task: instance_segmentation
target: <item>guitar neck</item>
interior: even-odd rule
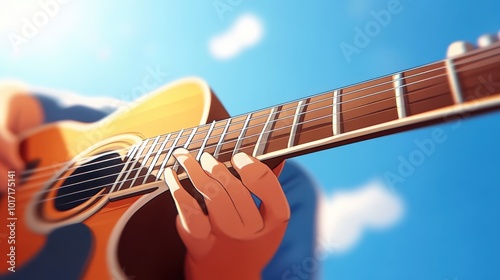
[[[500,107],[500,45],[497,43],[487,48],[475,50],[456,58],[448,59],[380,78],[258,111],[215,123],[197,130],[195,134],[201,139],[207,138],[205,145],[189,145],[190,149],[204,150],[213,154],[223,161],[228,161],[230,156],[238,152],[245,152],[264,161],[272,159],[283,159],[312,152],[441,122],[446,122],[454,119],[494,109]],[[183,136],[190,132],[186,131]]]
[[[148,139],[132,147],[128,152],[123,170],[131,170],[123,178],[117,177],[117,184],[109,192],[118,192],[117,197],[121,195],[121,191],[145,182],[160,181],[165,168],[170,167],[177,169],[172,153],[175,148],[183,147],[189,150],[199,159],[204,151],[209,153],[222,162],[229,166],[232,155],[240,152],[244,152],[257,158],[272,167],[287,158],[356,142],[432,124],[451,121],[472,115],[500,108],[500,42],[487,47],[471,51],[466,54],[358,84],[227,119],[213,122],[202,126],[189,128]],[[142,166],[147,167],[146,176],[137,171]],[[180,169],[179,177],[185,177],[184,172]],[[141,158],[144,162],[139,164]]]
[[[173,150],[178,147],[183,147],[189,150],[199,158],[203,152],[208,152],[222,162],[229,164],[231,156],[239,152],[244,152],[257,158],[272,167],[287,158],[369,139],[436,123],[451,121],[467,116],[500,108],[500,42],[487,47],[471,51],[466,54],[358,84],[227,119],[213,122],[199,127],[188,128],[152,139],[147,139],[129,150],[128,161],[145,157],[146,161],[151,155],[143,155],[149,146],[151,151],[157,151],[147,174],[156,169],[154,180],[160,180],[162,172],[166,167],[176,167],[172,154]]]

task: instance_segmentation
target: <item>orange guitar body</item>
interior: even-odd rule
[[[95,155],[107,150],[121,151],[144,139],[225,118],[229,115],[204,82],[197,79],[186,79],[160,89],[133,103],[129,106],[125,106],[101,121],[90,124],[66,122],[49,125],[28,134],[22,144],[22,154],[26,163],[37,163],[32,172],[21,183],[21,174],[16,174],[15,201],[15,265],[16,273],[32,262],[36,262],[37,257],[47,244],[48,235],[54,230],[81,222],[91,230],[91,247],[79,277],[86,279],[126,279],[130,277],[150,278],[168,275],[174,279],[183,276],[184,248],[176,233],[174,220],[176,215],[175,208],[164,183],[160,182],[148,183],[157,185],[154,191],[139,195],[135,195],[142,187],[132,189],[130,196],[123,198],[113,198],[100,192],[92,199],[72,209],[65,211],[59,211],[52,205],[56,190],[51,190],[47,182],[55,176],[63,174],[66,164],[76,159]],[[0,202],[0,220],[8,221],[8,196],[2,196]],[[9,263],[0,261],[2,275],[8,273]],[[12,234],[7,227],[3,226],[0,230],[4,237]],[[6,256],[10,247],[2,243],[1,255]],[[40,199],[40,193],[47,193],[46,199]]]

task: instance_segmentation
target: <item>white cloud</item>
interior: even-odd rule
[[[354,247],[360,240],[365,230],[370,229],[385,229],[393,225],[400,220],[404,212],[404,206],[401,198],[379,183],[371,183],[355,190],[341,191],[334,193],[331,197],[325,196],[320,201],[318,219],[318,249],[327,253],[337,254],[345,252]]]
[[[259,43],[263,36],[263,27],[260,19],[252,15],[244,15],[239,17],[230,29],[223,33],[218,35],[211,39],[209,46],[210,53],[216,58],[219,59],[224,60],[232,58],[236,56],[246,49]]]

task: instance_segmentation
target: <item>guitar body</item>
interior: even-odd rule
[[[111,151],[125,158],[124,150],[144,139],[228,117],[227,112],[202,80],[186,79],[160,89],[133,103],[130,107],[126,106],[101,121],[91,124],[64,122],[46,126],[26,136],[21,145],[22,155],[31,170],[21,181],[21,174],[16,174],[15,201],[14,213],[15,233],[3,226],[0,233],[6,236],[15,235],[15,263],[0,262],[2,274],[9,273],[8,268],[15,264],[16,275],[39,275],[47,273],[62,277],[58,271],[66,269],[63,264],[56,264],[53,268],[45,266],[40,272],[38,262],[44,262],[44,256],[54,257],[58,252],[51,252],[47,245],[51,234],[64,232],[65,227],[78,234],[70,239],[70,245],[55,246],[56,250],[71,250],[72,244],[89,240],[90,247],[73,249],[82,252],[84,263],[67,265],[78,267],[80,271],[73,271],[66,276],[80,274],[85,279],[124,279],[142,272],[141,278],[149,275],[158,277],[163,272],[182,277],[184,249],[177,235],[174,222],[176,211],[165,184],[160,181],[145,184],[157,184],[156,188],[143,195],[131,195],[141,191],[141,186],[130,189],[130,196],[113,197],[102,190],[93,193],[93,197],[71,207],[65,207],[63,203],[57,206],[58,189],[62,183],[47,183],[56,178],[69,178],[79,164],[89,158]],[[7,209],[10,201],[6,195],[1,197],[0,204],[1,209]],[[2,222],[8,219],[9,211],[0,211]],[[72,258],[79,258],[68,252]],[[1,248],[10,248],[4,244]],[[1,252],[4,256],[10,252]],[[78,230],[73,226],[79,224]]]

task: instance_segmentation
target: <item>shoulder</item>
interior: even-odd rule
[[[33,94],[38,100],[43,107],[45,123],[48,123],[63,120],[73,120],[83,122],[94,122],[99,120],[106,116],[125,104],[125,102],[113,98],[97,97],[88,97],[65,91],[57,91],[40,88],[33,88],[31,90]]]
[[[297,197],[297,203],[308,203],[315,204],[317,195],[317,183],[315,179],[309,173],[304,167],[292,160],[287,160],[281,173],[279,179],[285,193],[289,199],[293,196],[293,198]]]
[[[301,264],[306,260],[313,256],[316,243],[316,216],[319,185],[305,168],[292,160],[287,160],[279,177],[280,182],[289,204],[291,215],[285,235],[279,248],[275,255],[268,265],[264,270],[262,275],[264,280],[277,279],[298,279],[293,276],[287,277],[287,275],[293,275],[292,271],[294,267]],[[307,275],[307,279],[317,279],[317,273],[312,271]]]

